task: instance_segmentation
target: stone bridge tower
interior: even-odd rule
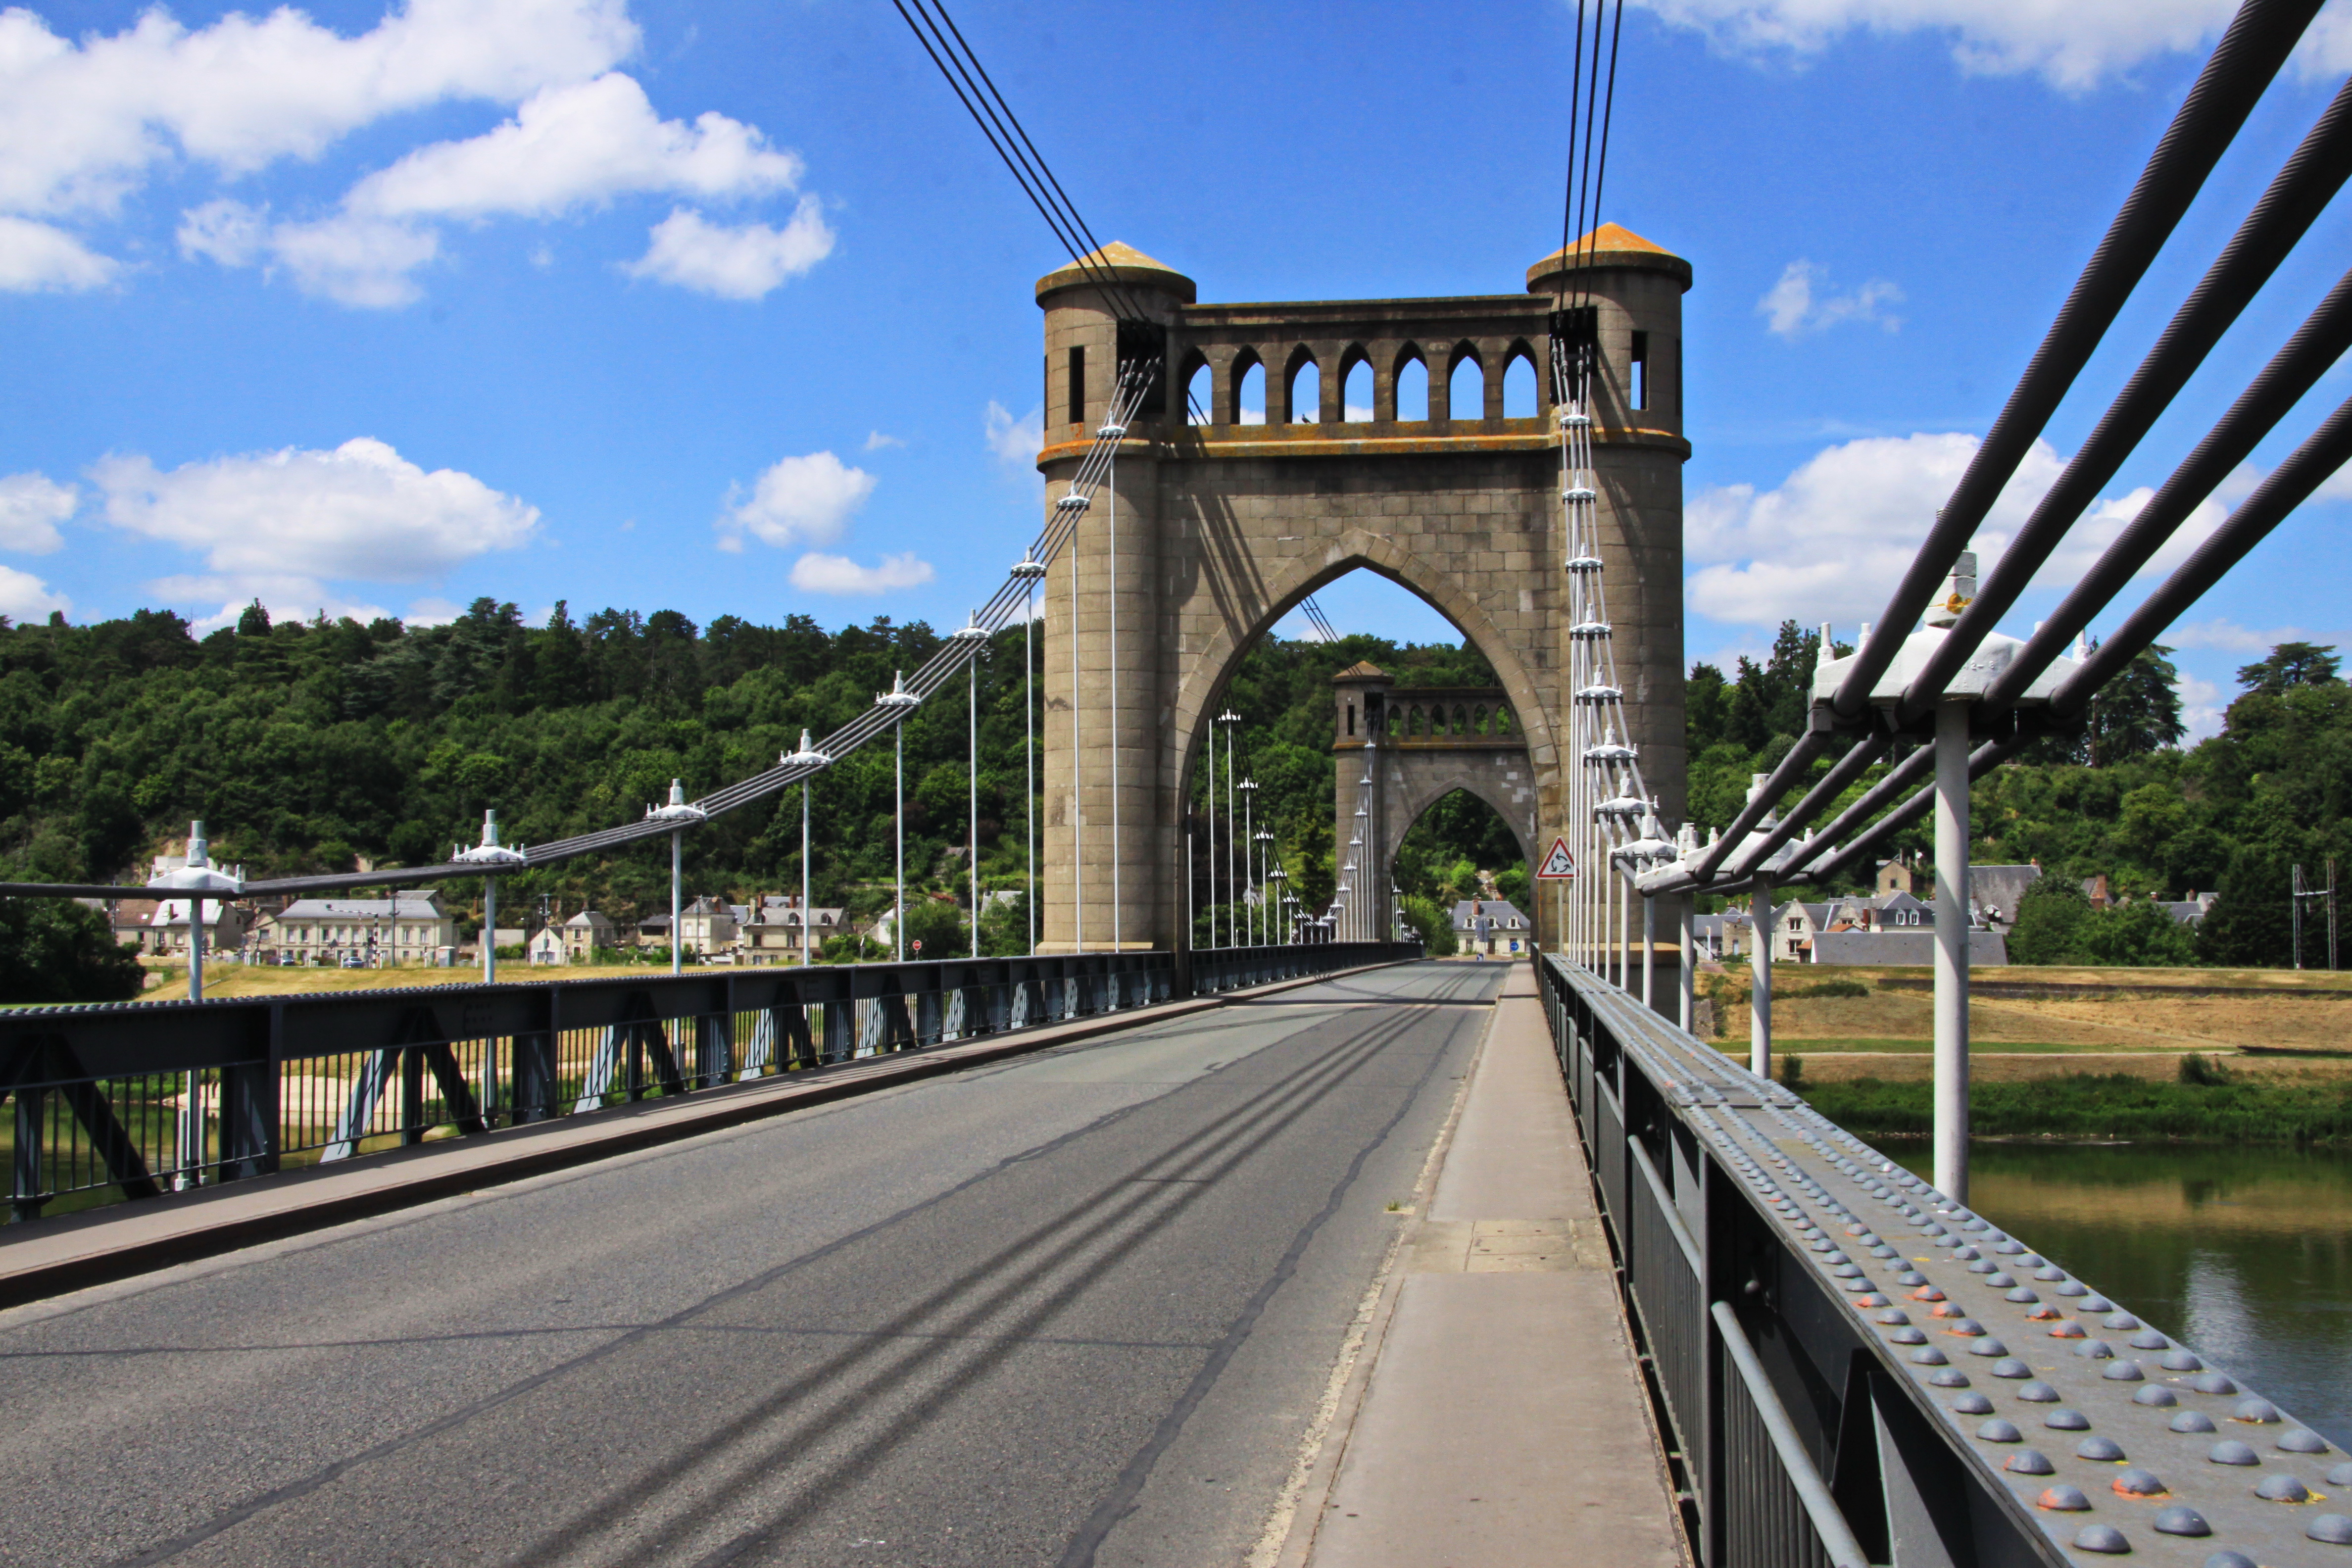
[[[1444,614],[1496,668],[1532,784],[1532,806],[1504,812],[1534,856],[1566,828],[1569,635],[1560,500],[1561,454],[1547,372],[1553,312],[1564,303],[1591,303],[1597,321],[1594,458],[1616,661],[1644,773],[1669,824],[1685,815],[1682,607],[1682,295],[1692,282],[1689,263],[1612,224],[1579,243],[1587,264],[1571,277],[1561,251],[1529,268],[1524,293],[1455,298],[1202,305],[1192,279],[1119,243],[1039,280],[1035,294],[1045,319],[1044,472],[1051,508],[1104,422],[1121,355],[1161,357],[1160,394],[1129,427],[1108,483],[1045,584],[1044,946],[1108,951],[1113,939],[1112,748],[1117,747],[1120,837],[1116,936],[1129,949],[1183,944],[1188,939],[1183,802],[1234,668],[1244,651],[1312,591],[1358,567],[1391,577]],[[1504,376],[1522,358],[1536,371],[1536,415],[1505,417]],[[1370,418],[1349,418],[1342,389],[1359,362],[1372,374]],[[1372,882],[1385,900],[1393,844],[1412,824],[1397,802]],[[1429,407],[1398,407],[1399,378],[1415,363],[1425,370]],[[1483,392],[1472,406],[1453,406],[1450,384],[1465,361],[1475,364]],[[1243,419],[1240,392],[1254,366],[1265,374],[1265,421]],[[1203,367],[1210,395],[1195,424],[1184,393]],[[1103,278],[1150,324],[1121,326]],[[1111,630],[1114,596],[1118,625],[1115,726]],[[1552,942],[1547,900],[1537,900],[1539,941]],[[1082,857],[1083,930],[1072,867]],[[1318,372],[1310,406],[1299,372]]]

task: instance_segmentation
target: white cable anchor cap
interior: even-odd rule
[[[527,859],[522,847],[507,847],[500,845],[494,809],[485,809],[480,843],[470,848],[459,847],[453,856],[453,862],[464,864],[521,864]]]
[[[646,816],[647,820],[683,822],[706,820],[708,813],[688,804],[684,795],[681,780],[673,779],[667,803],[658,807],[648,805]]]

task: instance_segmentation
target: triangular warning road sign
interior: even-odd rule
[[[1574,879],[1579,872],[1563,837],[1556,839],[1537,875],[1539,879]]]

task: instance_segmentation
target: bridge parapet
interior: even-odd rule
[[[1617,1251],[1630,1310],[1649,1353],[1669,1449],[1677,1456],[1704,1564],[2092,1564],[2121,1555],[2168,1565],[2352,1563],[2351,1471],[2343,1453],[2205,1360],[1805,1106],[1591,974],[1548,956],[1538,961],[1553,1038]]]

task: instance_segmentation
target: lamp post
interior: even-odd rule
[[[520,866],[528,860],[524,847],[501,847],[494,810],[486,808],[480,840],[475,847],[459,847],[453,855],[453,863],[484,867],[484,922],[482,943],[484,984],[496,983],[496,879],[487,868]]]
[[[979,956],[981,895],[977,837],[977,665],[984,651],[975,645],[968,659],[968,788],[969,794],[968,851],[971,911],[971,956],[975,959]],[[976,612],[968,616],[968,626],[952,634],[955,640],[977,644],[983,642],[988,633],[977,625]]]
[[[895,671],[893,690],[877,695],[876,704],[889,710],[893,718],[895,810],[896,876],[893,928],[894,959],[904,962],[906,911],[905,898],[903,784],[903,725],[906,713],[919,702],[919,698],[904,690],[903,671]]]
[[[1273,923],[1269,888],[1272,879],[1269,863],[1273,836],[1267,829],[1257,829],[1252,836],[1256,856],[1256,879],[1255,887],[1257,901],[1255,907],[1258,927],[1258,940],[1261,944],[1271,945]]]
[[[1234,726],[1240,721],[1240,716],[1229,707],[1216,721],[1227,726],[1226,742],[1226,782],[1228,795],[1227,830],[1227,887],[1229,900],[1238,901],[1234,824],[1237,818],[1236,801],[1237,787]],[[1228,937],[1238,936],[1234,924],[1235,918],[1229,901],[1227,921]],[[1212,847],[1213,857],[1213,835]]]
[[[1244,922],[1244,945],[1249,944],[1255,937],[1254,923],[1251,920],[1248,902],[1254,869],[1251,861],[1254,838],[1254,799],[1257,787],[1254,778],[1244,777],[1236,786],[1242,796],[1243,820],[1241,847],[1243,853],[1243,879],[1236,890],[1240,917]]]
[[[802,779],[803,812],[801,854],[803,871],[803,896],[801,908],[803,930],[803,964],[804,971],[813,962],[811,931],[813,920],[811,901],[811,793],[814,771],[830,764],[831,758],[813,746],[808,730],[803,728],[797,751],[781,755],[781,764],[810,768],[812,772]]]
[[[1024,559],[1012,569],[1011,575],[1024,583],[1024,652],[1023,689],[1025,730],[1026,832],[1024,861],[1029,954],[1034,956],[1036,944],[1035,907],[1036,807],[1034,674],[1032,637],[1035,614],[1035,583],[1045,575],[1048,568],[1034,559],[1034,552],[1024,552]]]
[[[680,780],[673,778],[667,802],[660,806],[647,806],[646,820],[675,823],[671,834],[671,874],[670,968],[673,975],[682,973],[682,844],[684,826],[708,819],[706,812],[687,803]]]
[[[203,821],[192,821],[184,868],[152,879],[147,886],[167,892],[177,892],[187,900],[189,914],[190,1000],[202,1001],[205,894],[225,895],[221,901],[243,892],[241,880],[213,869]],[[183,1100],[178,1129],[181,1172],[175,1180],[177,1189],[186,1190],[201,1184],[207,1126],[201,1101],[202,1074],[193,1069],[184,1075]],[[168,899],[162,907],[168,912]]]

